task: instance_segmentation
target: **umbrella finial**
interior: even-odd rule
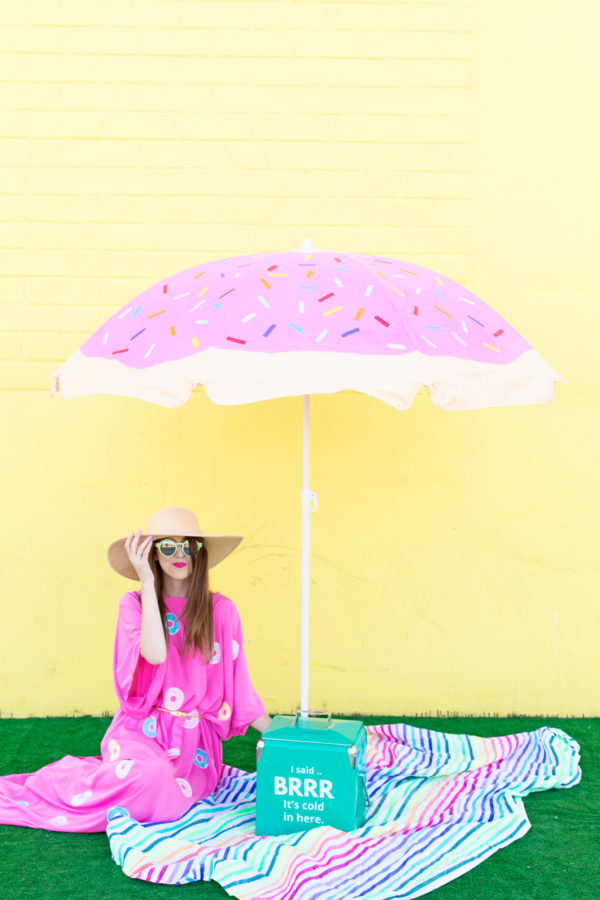
[[[310,251],[314,250],[311,240],[309,237],[304,237],[302,246],[300,249],[303,251]]]

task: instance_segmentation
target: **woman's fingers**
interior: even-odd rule
[[[140,578],[148,572],[152,572],[148,559],[149,552],[152,546],[152,535],[145,535],[142,539],[141,528],[137,532],[133,532],[126,538],[125,543],[126,550],[131,563]]]
[[[149,535],[142,539],[141,531],[139,528],[137,532],[131,534],[128,540],[131,541],[130,546],[131,554],[135,557],[136,561],[141,561],[147,558],[148,553],[152,545],[152,536]]]
[[[137,532],[132,532],[126,540],[125,545],[128,554],[132,562],[134,557],[137,557],[138,553],[138,543],[140,532],[139,528]]]

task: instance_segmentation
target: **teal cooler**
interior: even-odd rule
[[[299,713],[294,716],[276,715],[257,742],[257,756],[256,835],[277,835],[303,831],[326,825],[345,831],[356,829],[364,824],[369,803],[366,784],[366,757],[367,735],[363,723],[357,720],[301,718]]]

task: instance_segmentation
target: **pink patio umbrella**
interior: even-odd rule
[[[564,380],[508,322],[468,289],[449,278],[414,263],[379,255],[314,250],[308,238],[300,250],[237,256],[199,264],[158,282],[120,309],[52,374],[53,390],[67,398],[96,393],[135,397],[174,409],[186,402],[194,386],[202,384],[213,403],[234,405],[293,395],[304,395],[301,693],[302,716],[308,712],[309,536],[309,513],[316,508],[317,496],[309,488],[309,394],[352,390],[367,393],[400,410],[409,408],[420,389],[428,386],[435,406],[449,410],[546,403],[553,401],[556,381]]]

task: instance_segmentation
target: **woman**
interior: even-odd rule
[[[140,590],[128,592],[120,599],[114,655],[115,686],[120,706],[101,743],[101,757],[65,757],[33,773],[0,777],[0,823],[59,831],[86,832],[105,831],[109,808],[120,806],[141,823],[178,820],[196,801],[213,793],[222,772],[222,741],[245,732],[249,724],[262,732],[271,721],[249,678],[238,611],[230,599],[208,588],[208,570],[234,550],[243,538],[202,534],[195,514],[186,508],[171,507],[160,510],[150,517],[146,534],[133,533],[110,544],[108,560],[117,573],[140,582]]]

